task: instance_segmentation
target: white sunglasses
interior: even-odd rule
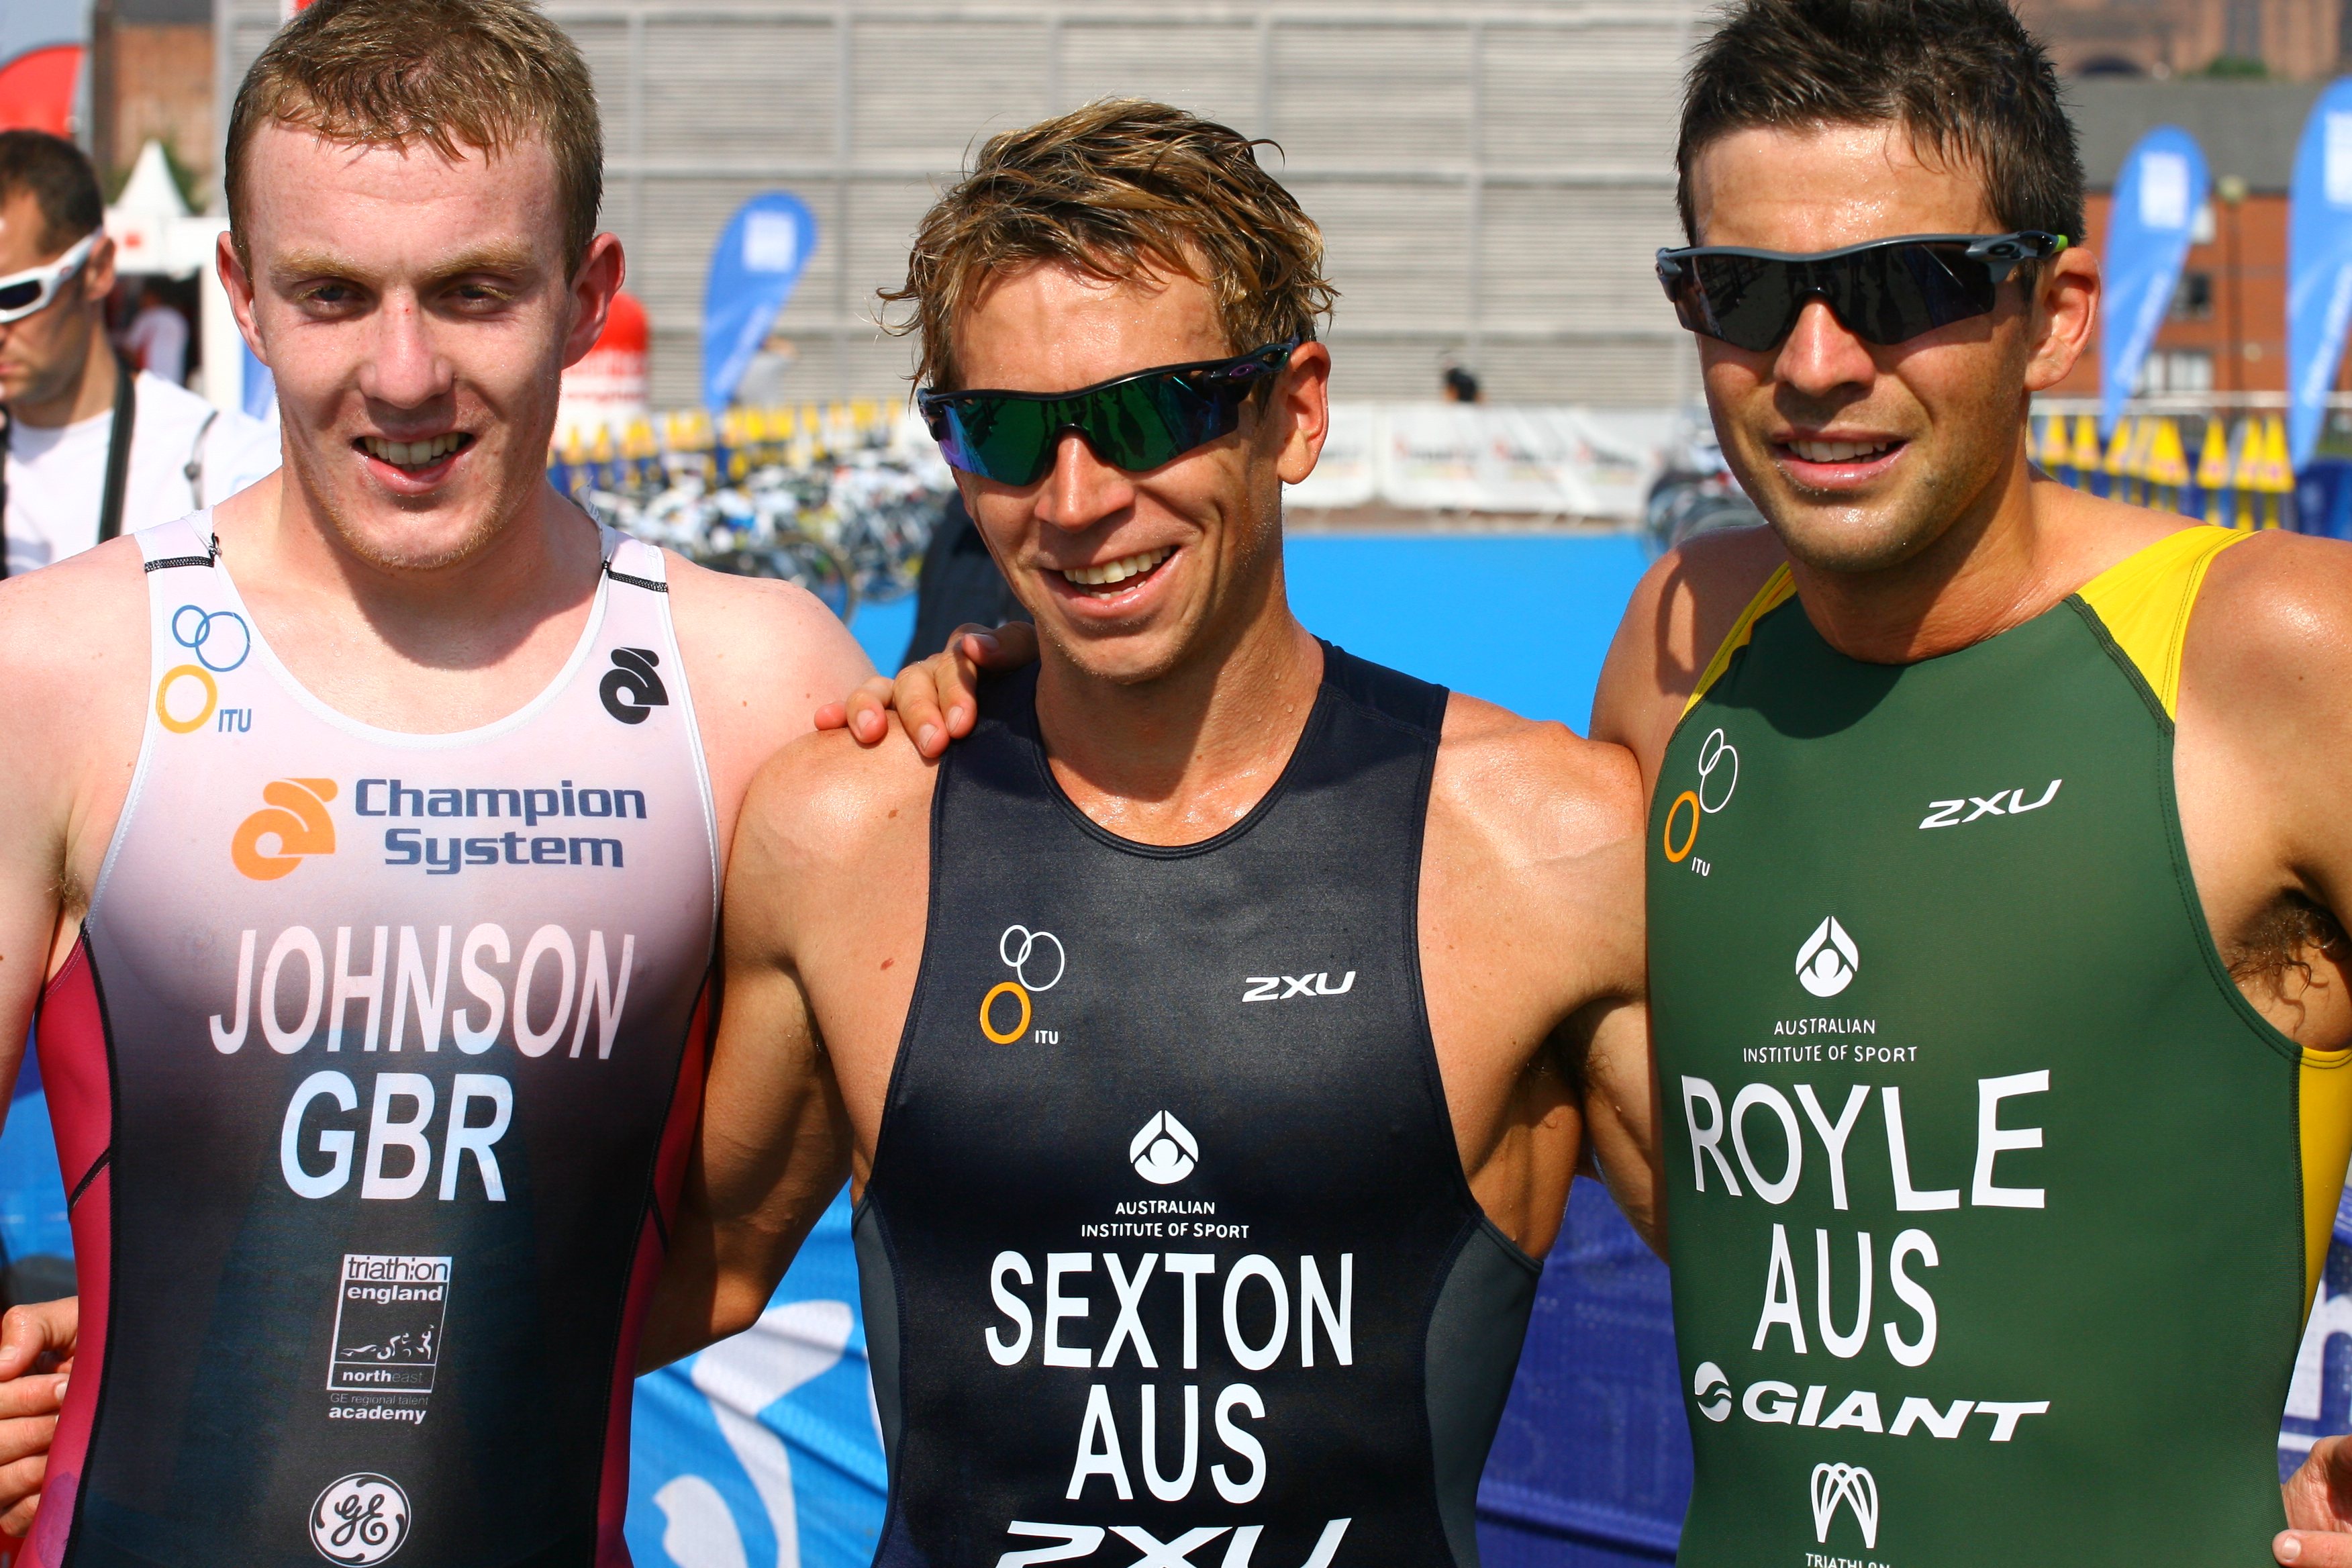
[[[53,262],[0,278],[0,324],[11,323],[41,311],[51,304],[65,283],[84,266],[102,231],[93,230]]]

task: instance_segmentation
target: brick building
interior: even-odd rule
[[[211,0],[100,0],[92,7],[91,97],[99,117],[88,139],[95,160],[111,182],[125,176],[147,140],[160,141],[194,180],[198,206],[215,174],[219,130],[215,119],[215,35]]]
[[[2062,69],[2069,74],[2185,76],[2215,68],[2243,70],[2258,66],[2271,78],[2299,80],[2331,76],[2352,59],[2352,4],[2345,0],[2013,0],[2023,19],[2048,43]]]
[[[2095,250],[2104,242],[2115,181],[2132,145],[2157,124],[2178,124],[2196,137],[2205,153],[2216,193],[2199,220],[2179,289],[2150,353],[2138,391],[2184,393],[2284,392],[2286,378],[2285,280],[2288,189],[2297,142],[2322,84],[2214,80],[2142,80],[2095,78],[2068,83],[2069,106],[2075,121],[2091,191],[2088,242]],[[2098,356],[2093,353],[2055,392],[2092,396],[2099,391]]]

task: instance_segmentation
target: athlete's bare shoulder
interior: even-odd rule
[[[2269,531],[2247,539],[2212,557],[2184,638],[2181,675],[2182,732],[2185,742],[2218,731],[2267,752],[2306,758],[2333,777],[2352,777],[2352,543]]]
[[[1711,658],[1751,600],[1787,555],[1769,528],[1757,527],[1705,533],[1667,552],[1644,574],[1629,601],[1603,667],[1593,711],[1593,736],[1632,749],[1645,779],[1654,778],[1673,730]]]
[[[14,802],[59,798],[71,803],[78,829],[88,826],[102,846],[139,751],[150,662],[147,595],[138,545],[121,538],[36,573],[0,582],[0,668],[8,671],[8,745],[0,748]]]
[[[1605,994],[1639,991],[1643,799],[1639,770],[1624,747],[1579,737],[1560,722],[1528,721],[1486,701],[1456,693],[1450,699],[1433,781],[1424,880],[1451,923],[1474,922],[1479,929],[1457,933],[1462,940],[1578,955],[1569,984],[1584,994],[1566,999],[1577,1006]],[[1549,973],[1559,965],[1536,964],[1530,973]]]
[[[840,699],[874,672],[846,627],[823,603],[796,584],[719,574],[666,552],[665,567],[671,595],[674,625],[709,765],[715,804],[722,825],[733,823],[742,793],[760,766],[783,744],[812,731],[814,711],[822,703]]]
[[[133,541],[121,538],[35,573],[0,582],[0,657],[12,678],[11,712],[18,718],[46,702],[77,711],[88,698],[91,679],[126,679],[132,687],[143,686],[149,667],[147,596],[139,548]],[[38,676],[38,685],[25,677]]]
[[[923,760],[901,732],[892,713],[893,733],[878,745],[862,747],[844,730],[807,734],[782,747],[757,771],[744,801],[727,892],[729,917],[770,921],[787,945],[797,947],[826,923],[853,924],[853,909],[903,877],[910,857],[918,868],[927,866],[929,806],[937,764]],[[894,889],[892,894],[924,892],[919,877],[911,889]]]
[[[1509,852],[1548,858],[1588,855],[1641,834],[1641,797],[1632,758],[1622,746],[1582,738],[1560,722],[1526,719],[1483,700],[1454,692],[1449,700],[1433,780],[1433,808],[1459,816]]]

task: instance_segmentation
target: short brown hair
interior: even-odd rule
[[[60,253],[101,226],[104,219],[103,202],[95,173],[87,156],[73,143],[35,129],[0,131],[0,202],[28,194],[42,217],[42,248]]]
[[[446,159],[468,146],[494,153],[534,134],[543,138],[554,156],[568,268],[577,268],[594,233],[602,198],[603,142],[593,79],[576,47],[529,0],[318,0],[281,29],[248,70],[235,101],[226,144],[224,186],[234,237],[246,258],[240,225],[243,152],[263,125],[283,122],[352,144],[404,146],[422,141]]]
[[[2004,227],[2058,233],[2079,244],[2084,238],[2084,177],[2072,123],[2065,113],[2053,61],[2004,0],[1737,0],[1697,56],[1688,75],[1677,153],[1677,199],[1685,236],[1698,243],[1690,185],[1692,163],[1704,145],[1729,132],[1761,127],[1897,123],[1920,145],[1971,164],[1981,174],[1992,215]]]
[[[1208,285],[1233,353],[1315,334],[1316,317],[1328,314],[1337,293],[1324,274],[1321,232],[1291,195],[1256,160],[1258,141],[1162,103],[1116,98],[987,141],[970,173],[932,206],[918,230],[903,287],[879,291],[885,302],[914,304],[914,316],[886,330],[919,334],[919,384],[946,389],[959,385],[952,335],[957,312],[989,275],[1038,262],[1058,262],[1107,279],[1171,268]]]

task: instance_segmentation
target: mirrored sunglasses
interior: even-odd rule
[[[1045,394],[995,390],[924,391],[918,397],[919,407],[948,463],[958,469],[1006,484],[1025,487],[1049,471],[1062,435],[1075,431],[1104,462],[1130,472],[1149,472],[1235,430],[1244,404],[1284,369],[1301,340],[1296,338],[1227,359],[1150,368],[1071,392]]]

